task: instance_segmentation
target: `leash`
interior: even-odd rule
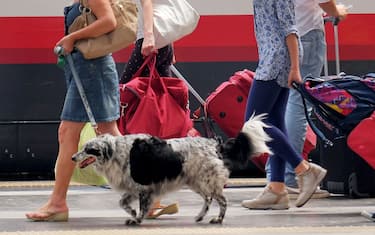
[[[54,49],[54,53],[59,56],[64,56],[67,61],[70,68],[72,72],[73,78],[74,81],[76,85],[82,101],[87,114],[91,125],[97,135],[100,135],[97,124],[88,101],[82,84],[78,74],[75,68],[73,59],[71,55],[72,54],[64,54],[64,48],[60,46],[56,46]]]

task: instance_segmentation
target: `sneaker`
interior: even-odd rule
[[[331,195],[330,194],[327,190],[323,190],[318,186],[311,197],[311,199],[320,199],[327,198]],[[298,198],[299,194],[300,193],[299,188],[290,187],[286,187],[288,194],[288,196],[290,200],[294,200]]]
[[[373,213],[366,211],[362,211],[361,214],[362,216],[374,222],[375,222],[375,213]]]
[[[267,210],[265,209],[284,210],[289,209],[289,203],[288,194],[286,191],[280,194],[277,194],[271,191],[271,189],[267,186],[266,186],[263,192],[256,197],[255,199],[249,200],[245,200],[242,202],[242,206],[249,209],[260,209]]]
[[[316,190],[318,186],[325,176],[327,172],[325,169],[313,163],[310,163],[310,167],[306,172],[302,174],[297,176],[297,179],[300,190],[299,196],[297,198],[295,202],[296,207],[301,207],[311,198],[313,194]]]

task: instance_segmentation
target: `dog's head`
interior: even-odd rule
[[[91,164],[103,165],[110,160],[112,156],[114,151],[113,147],[114,137],[108,134],[106,134],[97,137],[89,141],[83,146],[82,150],[78,152],[72,156],[72,160],[79,163],[79,168],[84,168]]]

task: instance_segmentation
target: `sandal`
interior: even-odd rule
[[[156,207],[151,209],[146,218],[149,219],[155,219],[160,216],[164,214],[174,214],[178,212],[178,204],[176,203],[174,203],[167,206],[162,206]]]
[[[64,222],[68,221],[69,213],[68,211],[64,212],[55,212],[43,211],[39,211],[30,215],[31,214],[26,214],[27,219],[28,219],[35,222]],[[39,214],[46,215],[42,217],[36,216],[34,215]]]

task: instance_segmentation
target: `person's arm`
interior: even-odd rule
[[[292,88],[292,82],[302,83],[302,80],[299,67],[299,54],[298,39],[296,33],[291,33],[293,34],[289,34],[286,38],[286,42],[289,54],[290,60],[291,65],[288,80],[288,86]]]
[[[112,31],[116,28],[116,19],[110,4],[110,0],[89,0],[89,6],[95,16],[96,16],[97,20],[88,26],[69,34],[55,44],[63,47],[66,53],[70,53],[73,49],[75,41],[82,39],[88,38],[92,38],[97,37]]]
[[[276,1],[276,12],[280,27],[280,33],[284,36],[285,40],[289,54],[290,61],[291,65],[288,78],[288,85],[290,88],[293,81],[298,83],[302,83],[299,66],[299,52],[298,31],[296,27],[295,21],[295,17],[294,6],[293,1]]]
[[[319,6],[330,16],[338,17],[340,20],[345,19],[348,13],[347,12],[347,8],[343,5],[342,4],[336,5],[336,1],[334,0],[332,0],[325,3],[320,3]]]
[[[144,40],[142,44],[142,48],[141,51],[142,55],[147,56],[153,52],[156,51],[155,44],[155,40],[153,30],[154,25],[153,24],[153,7],[152,0],[141,0],[142,7],[143,13],[143,21],[144,27],[143,25],[144,36]]]

